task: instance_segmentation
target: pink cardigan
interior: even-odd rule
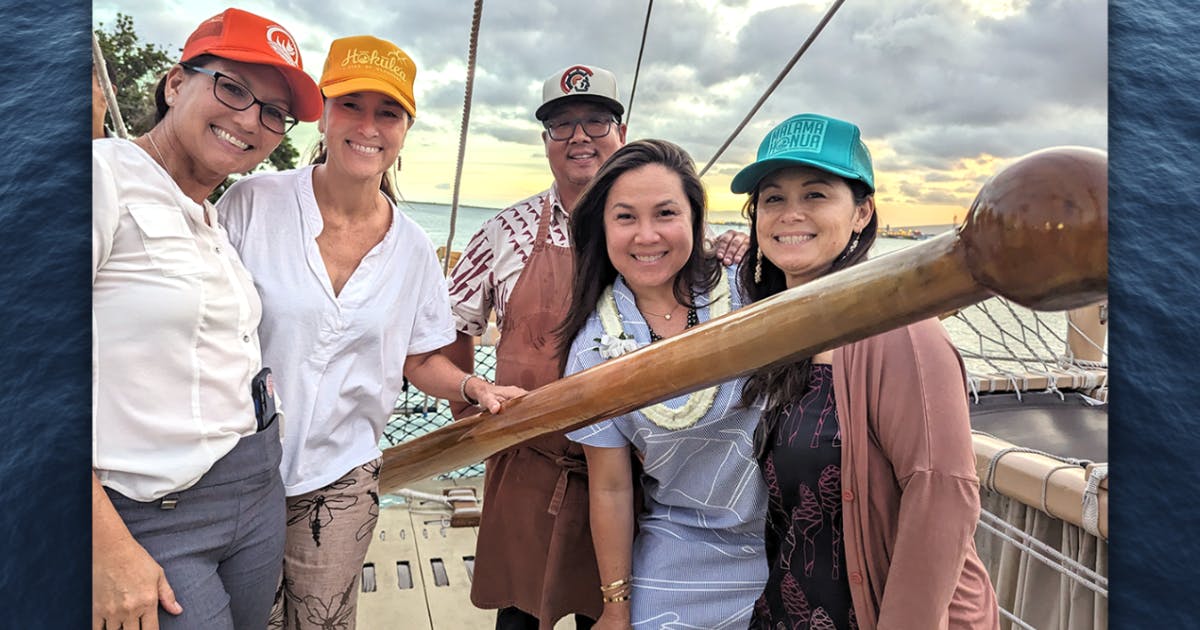
[[[998,609],[993,588],[976,551],[973,537],[980,511],[979,489],[971,438],[963,362],[938,320],[929,319],[839,348],[833,353],[834,392],[843,438],[842,450],[844,535],[847,569],[856,617],[861,630],[999,629]]]

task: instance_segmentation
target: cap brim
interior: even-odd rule
[[[863,181],[858,174],[842,168],[825,163],[819,160],[796,157],[778,157],[756,162],[745,167],[732,179],[730,188],[733,193],[748,193],[754,190],[762,179],[773,171],[792,166],[809,166],[838,175],[847,179]]]
[[[201,52],[237,62],[272,66],[278,69],[283,75],[290,89],[292,98],[289,110],[299,121],[314,122],[320,118],[323,108],[323,100],[316,81],[304,71],[284,62],[274,55],[238,48],[214,48]]]
[[[416,117],[415,103],[389,83],[371,77],[356,77],[326,84],[320,88],[325,97],[334,98],[357,92],[375,92],[384,94],[392,98],[400,104],[412,117]]]
[[[575,101],[596,103],[611,110],[618,116],[623,116],[625,111],[623,105],[618,101],[608,97],[595,95],[572,93],[553,99],[542,104],[535,112],[535,118],[539,120],[545,120],[548,116],[550,110],[562,103]]]

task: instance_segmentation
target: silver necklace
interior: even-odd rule
[[[164,157],[156,143],[153,138],[150,132],[147,132],[144,137],[149,141],[151,145],[158,157],[161,164],[164,169],[169,171]]]

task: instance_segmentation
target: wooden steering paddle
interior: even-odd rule
[[[505,403],[500,414],[479,413],[384,451],[380,482],[381,492],[388,492],[439,473],[475,463],[499,451],[544,433],[582,426],[725,381],[767,365],[817,353],[999,295],[1035,310],[1064,310],[1095,302],[1107,292],[1107,155],[1099,150],[1070,147],[1041,150],[1023,157],[1001,170],[982,187],[961,227],[930,240],[804,284],[657,343],[547,385]]]

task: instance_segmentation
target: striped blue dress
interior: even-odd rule
[[[662,428],[637,411],[570,432],[568,438],[592,447],[634,447],[643,459],[645,510],[638,516],[640,528],[633,546],[631,609],[633,628],[662,630],[745,628],[769,574],[764,548],[766,488],[753,454],[753,435],[760,416],[757,407],[739,407],[743,378],[719,385],[711,410],[690,427],[673,430]],[[566,374],[578,372],[603,362],[595,340],[605,334],[598,314],[594,312],[572,344]],[[641,345],[649,344],[649,330],[623,280],[618,277],[612,291],[624,330]],[[742,306],[735,286],[736,272],[727,269],[733,308]],[[697,301],[700,323],[712,317],[703,297]],[[687,401],[686,395],[664,403],[675,410]]]

